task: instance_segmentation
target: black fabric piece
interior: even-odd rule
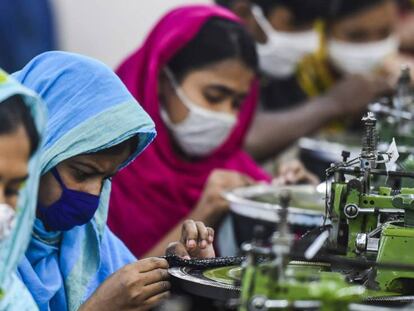
[[[235,1],[238,1],[236,0],[215,0],[214,2],[218,5],[223,6],[229,8],[232,6]]]
[[[198,259],[194,259],[186,260],[174,255],[169,255],[161,258],[165,258],[169,264],[169,268],[176,267],[188,267],[201,269],[221,267],[235,265],[239,265],[247,258],[242,256],[238,257],[220,257],[214,258]]]

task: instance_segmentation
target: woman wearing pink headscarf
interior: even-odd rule
[[[257,58],[254,42],[236,17],[230,12],[218,7],[202,5],[184,7],[174,10],[161,19],[149,35],[141,48],[130,56],[120,67],[117,72],[130,91],[154,120],[159,136],[142,156],[116,176],[113,181],[109,218],[109,226],[126,244],[136,256],[161,255],[167,243],[179,237],[182,223],[187,218],[203,221],[206,225],[216,227],[229,208],[220,193],[230,188],[248,185],[258,181],[269,181],[270,177],[258,167],[241,148],[256,108],[258,86],[256,78]]]

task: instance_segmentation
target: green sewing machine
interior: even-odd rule
[[[380,263],[396,263],[410,265],[414,264],[414,258],[410,251],[414,245],[414,188],[405,188],[400,186],[403,179],[414,179],[414,174],[410,172],[389,170],[390,166],[396,159],[398,153],[395,148],[386,152],[378,152],[376,146],[376,118],[370,113],[363,118],[365,129],[361,154],[357,159],[347,160],[347,154],[344,154],[344,161],[327,169],[327,177],[334,177],[327,203],[327,218],[331,226],[328,242],[330,252],[340,254],[352,258],[363,258]],[[385,270],[378,268],[375,272],[375,280],[380,290],[409,294],[414,293],[414,272],[409,270],[394,271],[390,269]],[[377,185],[384,182],[391,185]]]
[[[386,142],[394,138],[397,138],[399,144],[403,149],[414,146],[414,129],[413,125],[414,117],[414,91],[409,66],[403,66],[397,83],[395,89],[393,96],[385,97],[381,98],[376,102],[369,105],[369,110],[375,114],[378,120],[378,131],[382,140]]]
[[[240,311],[261,310],[348,310],[351,303],[383,297],[379,300],[393,299],[399,295],[410,295],[414,294],[414,225],[414,188],[405,188],[400,186],[403,179],[414,179],[414,173],[395,170],[398,153],[395,145],[386,152],[378,152],[377,147],[376,119],[371,112],[363,120],[365,129],[361,153],[357,158],[348,160],[349,154],[344,152],[342,162],[331,166],[327,171],[326,222],[320,234],[306,251],[304,261],[292,262],[292,245],[294,240],[289,231],[287,222],[282,221],[283,226],[273,235],[270,245],[262,245],[259,238],[243,247],[248,256],[243,268],[241,303]],[[359,283],[347,276],[346,269],[341,270],[341,260],[337,261],[335,267],[312,261],[323,245],[326,253],[325,259],[341,258],[345,261],[363,263],[363,267],[355,268],[353,274],[367,274],[365,280]],[[287,220],[287,209],[281,209],[279,218]],[[282,206],[289,206],[286,199]],[[260,260],[264,258],[265,262],[260,264]]]
[[[320,310],[324,311],[333,310],[348,310],[349,303],[359,301],[369,293],[363,286],[350,285],[340,273],[331,272],[329,265],[321,263],[289,261],[294,237],[290,234],[287,219],[288,193],[281,197],[282,208],[279,214],[281,221],[280,229],[274,235],[271,242],[271,247],[262,245],[260,238],[249,244],[244,244],[244,250],[247,254],[247,258],[243,266],[243,272],[240,303],[240,311],[279,310]]]
[[[269,241],[263,228],[255,230],[253,241],[242,246],[246,257],[224,258],[213,259],[204,266],[184,267],[170,271],[187,292],[223,302],[240,311],[295,310],[318,310],[327,311],[375,310],[379,306],[399,306],[414,303],[414,189],[406,186],[406,181],[414,181],[414,172],[397,169],[398,150],[395,143],[391,144],[387,151],[378,151],[377,144],[376,118],[372,112],[363,118],[364,130],[361,152],[357,157],[349,159],[350,154],[344,151],[342,161],[331,166],[326,173],[326,209],[324,225],[312,230],[303,248],[297,247],[306,237],[299,240],[291,232],[289,224],[290,200],[294,193],[282,190],[279,195],[279,208],[274,210],[279,220],[277,228]],[[223,259],[227,264],[211,267],[211,263],[216,264]]]

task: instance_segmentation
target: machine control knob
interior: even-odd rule
[[[249,309],[249,311],[264,311],[268,310],[266,306],[267,298],[262,296],[255,296],[251,301],[251,305]]]
[[[356,237],[356,247],[359,252],[365,252],[367,247],[368,238],[366,233],[358,233]]]
[[[343,163],[344,162],[348,162],[347,161],[349,158],[351,154],[349,151],[343,150],[341,154],[342,158]]]
[[[357,205],[353,204],[349,204],[344,207],[344,213],[347,218],[353,219],[357,217],[359,212],[359,207]]]

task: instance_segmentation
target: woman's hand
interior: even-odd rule
[[[200,219],[204,219],[208,225],[213,226],[229,211],[229,204],[222,195],[224,191],[227,191],[232,189],[251,185],[255,183],[249,176],[234,171],[218,169],[220,170],[214,170],[210,175],[206,183],[202,194],[193,213],[192,218]],[[197,216],[201,215],[201,217]]]
[[[282,185],[286,185],[303,183],[308,184],[317,185],[321,182],[318,177],[306,169],[302,162],[298,160],[293,160],[281,164],[278,170],[275,178],[273,179],[272,184],[279,186]]]
[[[168,281],[168,264],[165,259],[155,258],[149,258],[127,265],[110,276],[81,307],[79,311],[104,311],[135,310],[140,311],[149,310],[153,308],[169,296],[170,283]]]
[[[214,237],[214,231],[211,227],[206,227],[202,222],[190,220],[186,220],[182,226],[182,232],[181,236],[180,241],[169,244],[169,245],[166,251],[166,255],[176,255],[180,257],[185,259],[196,258],[211,258],[215,257],[215,253],[213,245]]]

